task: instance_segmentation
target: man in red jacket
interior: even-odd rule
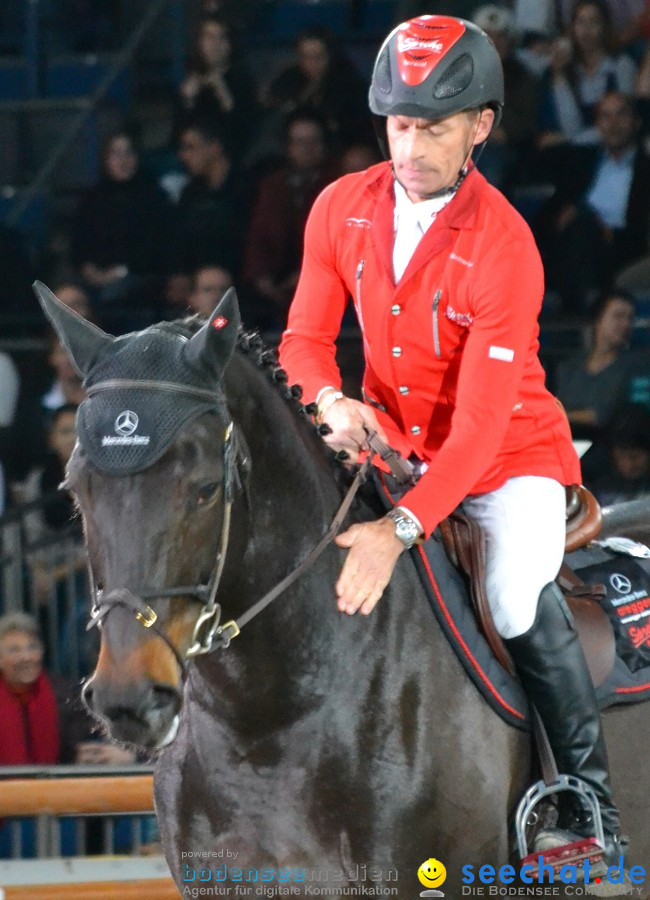
[[[473,149],[486,141],[503,107],[503,73],[498,55],[487,35],[471,23],[445,16],[421,16],[393,29],[378,53],[370,89],[370,104],[386,162],[332,183],[317,198],[306,227],[303,267],[281,347],[281,363],[318,408],[317,419],[332,428],[325,440],[355,461],[367,445],[365,428],[374,429],[405,456],[415,460],[422,477],[393,510],[377,521],[353,526],[336,540],[349,551],[336,588],[341,612],[370,614],[388,583],[398,557],[421,535],[427,537],[458,504],[481,523],[487,535],[487,590],[496,625],[505,640],[528,693],[546,725],[560,771],[580,777],[595,791],[602,811],[609,860],[619,862],[619,813],[612,799],[598,708],[571,616],[554,581],[562,561],[565,533],[565,486],[581,479],[564,410],[546,389],[538,352],[538,317],[543,297],[543,274],[539,254],[527,225],[500,193],[489,185],[472,164]],[[342,395],[334,345],[349,295],[355,303],[365,351],[364,403]],[[561,828],[539,834],[535,850],[543,851],[593,833],[593,824],[577,799],[561,820]]]

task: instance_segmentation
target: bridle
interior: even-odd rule
[[[211,651],[215,633],[220,625],[221,607],[215,600],[223,572],[230,535],[233,503],[237,491],[243,492],[244,488],[240,471],[248,462],[243,441],[228,414],[223,443],[222,515],[219,547],[214,565],[208,582],[160,589],[143,587],[133,593],[129,590],[115,590],[105,598],[96,589],[92,569],[90,575],[93,604],[87,629],[102,626],[111,610],[122,606],[133,612],[136,620],[163,640],[172,652],[184,677],[186,673],[185,659],[204,654]],[[184,659],[158,621],[158,615],[145,601],[152,598],[172,598],[181,596],[198,598],[202,606],[194,626],[190,646]],[[221,412],[226,408],[223,399],[215,392],[171,382],[143,381],[132,379],[112,379],[92,385],[87,392],[88,397],[104,390],[119,388],[151,389],[184,394],[203,400],[210,399]]]
[[[236,493],[244,490],[239,464],[248,462],[242,438],[229,417],[225,431],[222,450],[224,459],[222,488],[223,504],[219,547],[212,572],[207,583],[164,588],[142,588],[133,593],[127,589],[113,591],[105,598],[96,590],[91,570],[91,586],[93,605],[87,629],[101,626],[111,611],[118,607],[129,608],[138,622],[161,638],[173,653],[184,681],[187,674],[186,660],[211,652],[216,640],[221,649],[227,649],[244,627],[301,576],[318,558],[337,535],[359,488],[366,478],[376,453],[389,465],[394,476],[402,483],[413,482],[413,468],[373,432],[368,430],[369,455],[358,470],[326,532],[308,554],[295,568],[238,618],[221,623],[222,608],[216,599],[224,569],[230,536],[233,505]],[[152,598],[169,598],[179,596],[194,596],[203,603],[194,626],[190,646],[183,658],[159,622],[157,614],[145,601]],[[205,398],[206,391],[166,382],[146,382],[146,387],[196,394]],[[142,387],[143,382],[132,380],[114,380],[94,385],[88,393],[115,387]]]

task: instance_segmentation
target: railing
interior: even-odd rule
[[[136,841],[129,851],[129,856],[115,857],[112,845],[104,846],[101,852],[111,854],[110,858],[81,856],[58,859],[62,821],[72,821],[84,832],[83,825],[93,817],[100,815],[109,819],[132,817],[134,821],[153,812],[153,790],[151,767],[100,767],[58,766],[54,767],[7,767],[0,770],[0,818],[31,817],[35,823],[38,860],[15,859],[0,861],[0,893],[5,899],[19,897],[23,900],[48,900],[59,897],[106,898],[177,898],[179,894],[170,877],[168,867],[160,854],[143,856],[143,845]],[[20,827],[20,821],[12,821],[10,828]]]
[[[86,568],[86,555],[79,529],[73,526],[62,533],[33,539],[29,533],[30,517],[41,517],[44,507],[60,492],[52,492],[32,502],[23,504],[0,518],[0,612],[21,611],[32,613],[40,623],[45,645],[45,658],[48,669],[56,673],[77,677],[88,674],[88,656],[96,636],[86,634],[84,624],[90,610],[90,592]]]

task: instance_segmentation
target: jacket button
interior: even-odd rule
[[[411,433],[412,433],[416,435],[420,434],[421,429],[420,426],[415,425],[410,428]]]
[[[402,348],[398,346],[396,346],[392,348],[392,355],[395,357],[400,357],[402,354]]]
[[[405,395],[405,396],[409,394],[410,390],[408,386],[400,386],[399,389],[400,394]]]
[[[391,307],[391,312],[393,316],[398,316],[401,312],[401,306],[398,304],[396,304]]]

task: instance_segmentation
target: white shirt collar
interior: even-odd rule
[[[450,201],[453,197],[454,193],[449,193],[442,196],[414,203],[408,196],[403,186],[395,179],[394,184],[395,197],[394,226],[396,232],[401,219],[407,221],[417,221],[424,234],[435,219],[437,215]]]

